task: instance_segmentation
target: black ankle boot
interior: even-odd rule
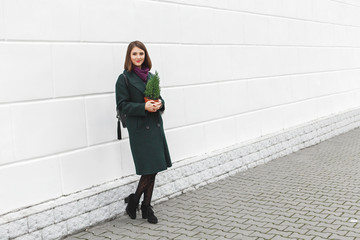
[[[142,213],[142,217],[143,219],[147,219],[149,223],[154,223],[154,224],[158,223],[158,219],[157,218],[154,214],[154,212],[151,205],[150,204],[148,205],[144,205],[142,202],[141,209]]]
[[[135,198],[135,194],[130,194],[129,196],[125,198],[125,203],[127,203],[128,204],[126,208],[126,212],[130,217],[132,219],[136,219],[136,210],[140,209],[138,208],[139,202],[140,201]]]

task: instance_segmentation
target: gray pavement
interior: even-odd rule
[[[315,146],[301,150],[291,155],[274,160],[268,163],[208,185],[192,192],[188,192],[175,198],[154,206],[154,210],[160,222],[154,225],[142,219],[139,212],[137,220],[131,220],[126,214],[114,220],[94,227],[69,237],[65,240],[89,239],[87,240],[127,239],[250,239],[360,239],[360,128],[321,143]]]

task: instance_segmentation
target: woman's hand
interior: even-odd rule
[[[156,101],[152,100],[147,102],[146,102],[145,106],[145,110],[151,112],[155,112],[159,110],[162,106],[162,101],[160,100]]]

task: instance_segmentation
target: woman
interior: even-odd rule
[[[125,200],[127,204],[126,211],[130,218],[135,219],[138,206],[141,195],[144,194],[143,202],[141,206],[142,218],[147,219],[151,223],[157,223],[158,220],[154,213],[150,204],[155,182],[155,177],[158,172],[165,170],[172,165],[170,157],[164,132],[162,118],[160,113],[165,110],[164,101],[160,96],[160,101],[152,101],[144,102],[144,92],[147,81],[150,75],[149,72],[152,66],[150,57],[144,44],[139,41],[134,41],[129,44],[127,50],[123,73],[119,77],[116,84],[116,100],[118,110],[126,115],[126,123],[129,134],[130,145],[136,170],[136,174],[141,175],[141,177],[135,193],[129,195]],[[125,74],[128,80],[128,85],[125,81]]]

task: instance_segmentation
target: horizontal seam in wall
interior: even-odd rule
[[[41,104],[41,103],[54,101],[63,100],[85,100],[90,97],[99,97],[104,96],[104,97],[112,95],[114,95],[114,91],[110,92],[95,93],[80,95],[74,95],[64,96],[52,98],[42,98],[30,100],[23,100],[8,102],[2,102],[1,101],[0,106],[5,105],[11,105],[28,104],[32,104],[37,103]],[[115,80],[114,83],[115,85]]]
[[[348,5],[358,7],[360,7],[360,5],[352,4],[354,3],[349,3],[337,0],[331,0],[329,1],[336,2],[341,4]]]
[[[174,42],[169,41],[167,42],[162,42],[150,41],[145,43],[148,45],[154,45],[171,46],[169,45],[178,46],[210,46],[215,47],[213,46],[226,47],[230,46],[249,47],[273,47],[296,48],[347,48],[354,49],[360,48],[360,46],[333,45],[301,45],[279,44],[264,44],[254,43],[256,44],[248,43],[208,43]],[[57,44],[61,44],[66,45],[64,44],[72,45],[80,44],[95,45],[124,45],[126,46],[130,43],[127,41],[90,41],[92,40],[86,41],[71,41],[66,40],[62,41],[56,40],[29,40],[7,39],[0,40],[0,44],[13,44],[11,43],[18,44],[50,44],[52,45]]]
[[[177,5],[182,6],[190,6],[209,9],[226,11],[238,13],[243,13],[257,15],[270,17],[274,17],[286,19],[302,21],[318,23],[335,25],[344,26],[356,27],[360,27],[360,25],[351,25],[338,23],[332,22],[328,22],[316,20],[306,19],[302,18],[290,17],[278,15],[262,13],[253,12],[244,10],[234,10],[226,8],[215,7],[211,6],[206,6],[198,4],[181,3],[177,2],[156,0],[146,0],[149,2],[154,2]]]

